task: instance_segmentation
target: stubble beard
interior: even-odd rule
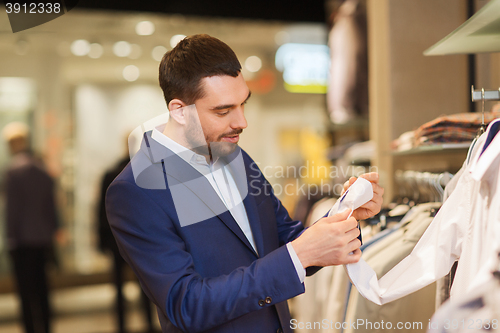
[[[189,128],[187,137],[190,145],[190,149],[194,151],[195,153],[206,156],[210,156],[212,160],[232,154],[236,149],[238,145],[230,142],[222,141],[223,138],[229,136],[238,135],[242,133],[242,129],[229,132],[230,133],[225,133],[216,138],[214,138],[204,134],[202,129],[197,127]]]
[[[206,136],[206,140],[209,144],[209,149],[212,158],[217,157],[223,157],[232,154],[236,149],[239,144],[230,142],[222,141],[223,138],[229,136],[239,135],[244,131],[241,129],[235,130],[228,133],[223,134],[218,137],[217,140],[211,141]]]

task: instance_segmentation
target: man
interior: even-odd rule
[[[24,123],[13,122],[4,127],[3,134],[12,156],[12,160],[5,175],[6,214],[7,230],[7,242],[13,265],[13,270],[21,300],[24,328],[26,333],[49,333],[51,325],[50,321],[51,313],[49,305],[46,266],[52,252],[53,240],[58,225],[54,194],[54,186],[53,181],[45,169],[42,162],[33,156],[29,149],[29,133],[28,128]]]
[[[140,150],[108,189],[106,203],[108,218],[122,255],[135,271],[144,290],[157,306],[163,332],[230,332],[234,333],[275,332],[290,332],[290,317],[286,300],[304,292],[303,281],[308,267],[354,263],[360,259],[360,244],[356,218],[366,218],[380,211],[382,190],[378,184],[378,174],[365,175],[373,184],[375,198],[360,208],[348,219],[348,211],[323,219],[305,231],[299,221],[293,221],[252,159],[237,146],[239,135],[247,127],[243,106],[250,96],[250,92],[241,74],[241,66],[232,50],[223,42],[207,35],[195,35],[185,38],[161,60],[159,80],[170,112],[169,122],[146,133]]]

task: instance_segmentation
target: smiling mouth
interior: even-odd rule
[[[242,132],[242,130],[237,130],[222,136],[219,140],[222,141],[227,142],[236,143],[239,141],[239,137]]]
[[[226,136],[222,138],[222,141],[234,143],[237,143],[239,140],[239,135],[236,135],[232,136]]]

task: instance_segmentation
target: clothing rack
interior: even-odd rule
[[[443,202],[444,189],[453,176],[451,173],[447,172],[439,173],[421,172],[408,170],[408,171],[397,170],[395,174],[396,175],[395,179],[399,190],[399,198],[406,203],[412,202],[414,203],[433,202]]]

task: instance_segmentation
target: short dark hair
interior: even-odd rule
[[[170,51],[165,54],[162,59],[159,68],[159,83],[164,95],[167,105],[172,99],[177,98],[188,104],[192,104],[198,99],[204,96],[203,88],[200,80],[206,77],[225,75],[237,77],[241,70],[241,65],[233,50],[226,44],[218,39],[205,34],[199,34],[187,37],[182,40]]]

